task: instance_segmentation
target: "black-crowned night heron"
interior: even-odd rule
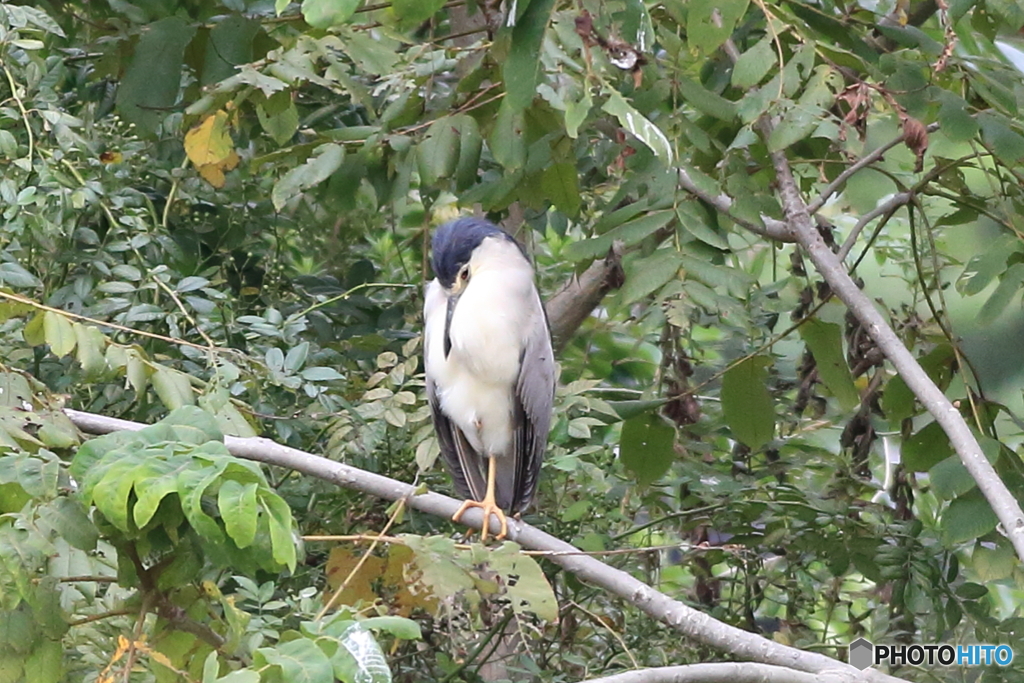
[[[517,514],[530,505],[535,492],[550,425],[555,379],[555,368],[549,328],[530,262],[522,248],[511,236],[489,222],[475,218],[461,218],[441,226],[432,238],[432,261],[436,278],[427,285],[425,301],[425,367],[427,390],[440,449],[459,495],[467,499],[452,519],[456,522],[469,507],[480,507],[485,515],[481,539],[486,540],[492,513],[502,525],[498,540],[507,534],[507,514]]]

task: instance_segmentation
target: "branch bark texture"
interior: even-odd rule
[[[831,680],[842,680],[828,675],[815,675],[783,667],[764,664],[731,663],[702,663],[689,665],[660,667],[636,670],[594,679],[589,679],[583,683],[827,683]]]
[[[574,276],[546,302],[545,307],[551,329],[554,349],[557,353],[562,350],[584,321],[599,304],[607,292],[621,286],[625,277],[622,266],[623,246],[621,242],[615,242],[604,259],[596,259],[580,276]]]
[[[802,651],[728,625],[671,598],[626,573],[585,554],[573,546],[527,524],[509,519],[508,538],[527,548],[552,552],[547,558],[578,577],[622,598],[655,619],[666,624],[687,637],[738,658],[815,674],[827,674],[837,683],[860,681],[875,683],[895,683],[902,680],[871,670],[862,672],[849,665],[817,653]],[[406,498],[410,507],[439,517],[450,518],[460,506],[460,502],[441,494],[430,492],[416,495],[413,487],[398,481],[279,444],[264,438],[241,438],[227,436],[224,443],[234,455],[263,463],[287,468],[387,500]],[[66,410],[67,415],[78,428],[87,433],[101,434],[122,430],[139,430],[147,425],[74,410]],[[462,523],[478,529],[482,526],[482,513],[472,508],[462,517]],[[491,532],[498,533],[498,522],[492,519]]]
[[[800,194],[787,158],[781,151],[771,154],[781,201],[792,232],[830,288],[865,327],[881,351],[893,365],[908,387],[946,433],[955,451],[991,506],[1020,559],[1024,562],[1024,512],[986,457],[962,415],[930,378],[872,302],[851,278],[839,259],[826,245],[815,227],[807,206]]]

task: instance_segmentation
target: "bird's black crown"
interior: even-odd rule
[[[472,217],[463,217],[447,223],[438,228],[433,235],[431,244],[432,256],[432,265],[436,276],[444,288],[450,288],[463,265],[469,262],[473,252],[486,237],[496,237],[505,239],[517,245],[522,252],[522,247],[507,233],[488,221],[483,219]]]

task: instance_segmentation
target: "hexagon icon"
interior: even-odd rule
[[[872,665],[873,661],[873,644],[869,641],[863,638],[859,638],[849,644],[849,663],[858,669],[863,670]]]

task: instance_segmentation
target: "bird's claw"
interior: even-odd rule
[[[481,542],[486,542],[488,537],[490,517],[493,513],[497,518],[500,523],[500,531],[495,537],[495,541],[500,541],[506,537],[508,529],[507,517],[504,511],[493,502],[485,499],[484,501],[468,500],[464,501],[458,511],[453,515],[452,520],[457,523],[462,515],[470,508],[479,508],[483,511],[484,517],[481,532]]]

